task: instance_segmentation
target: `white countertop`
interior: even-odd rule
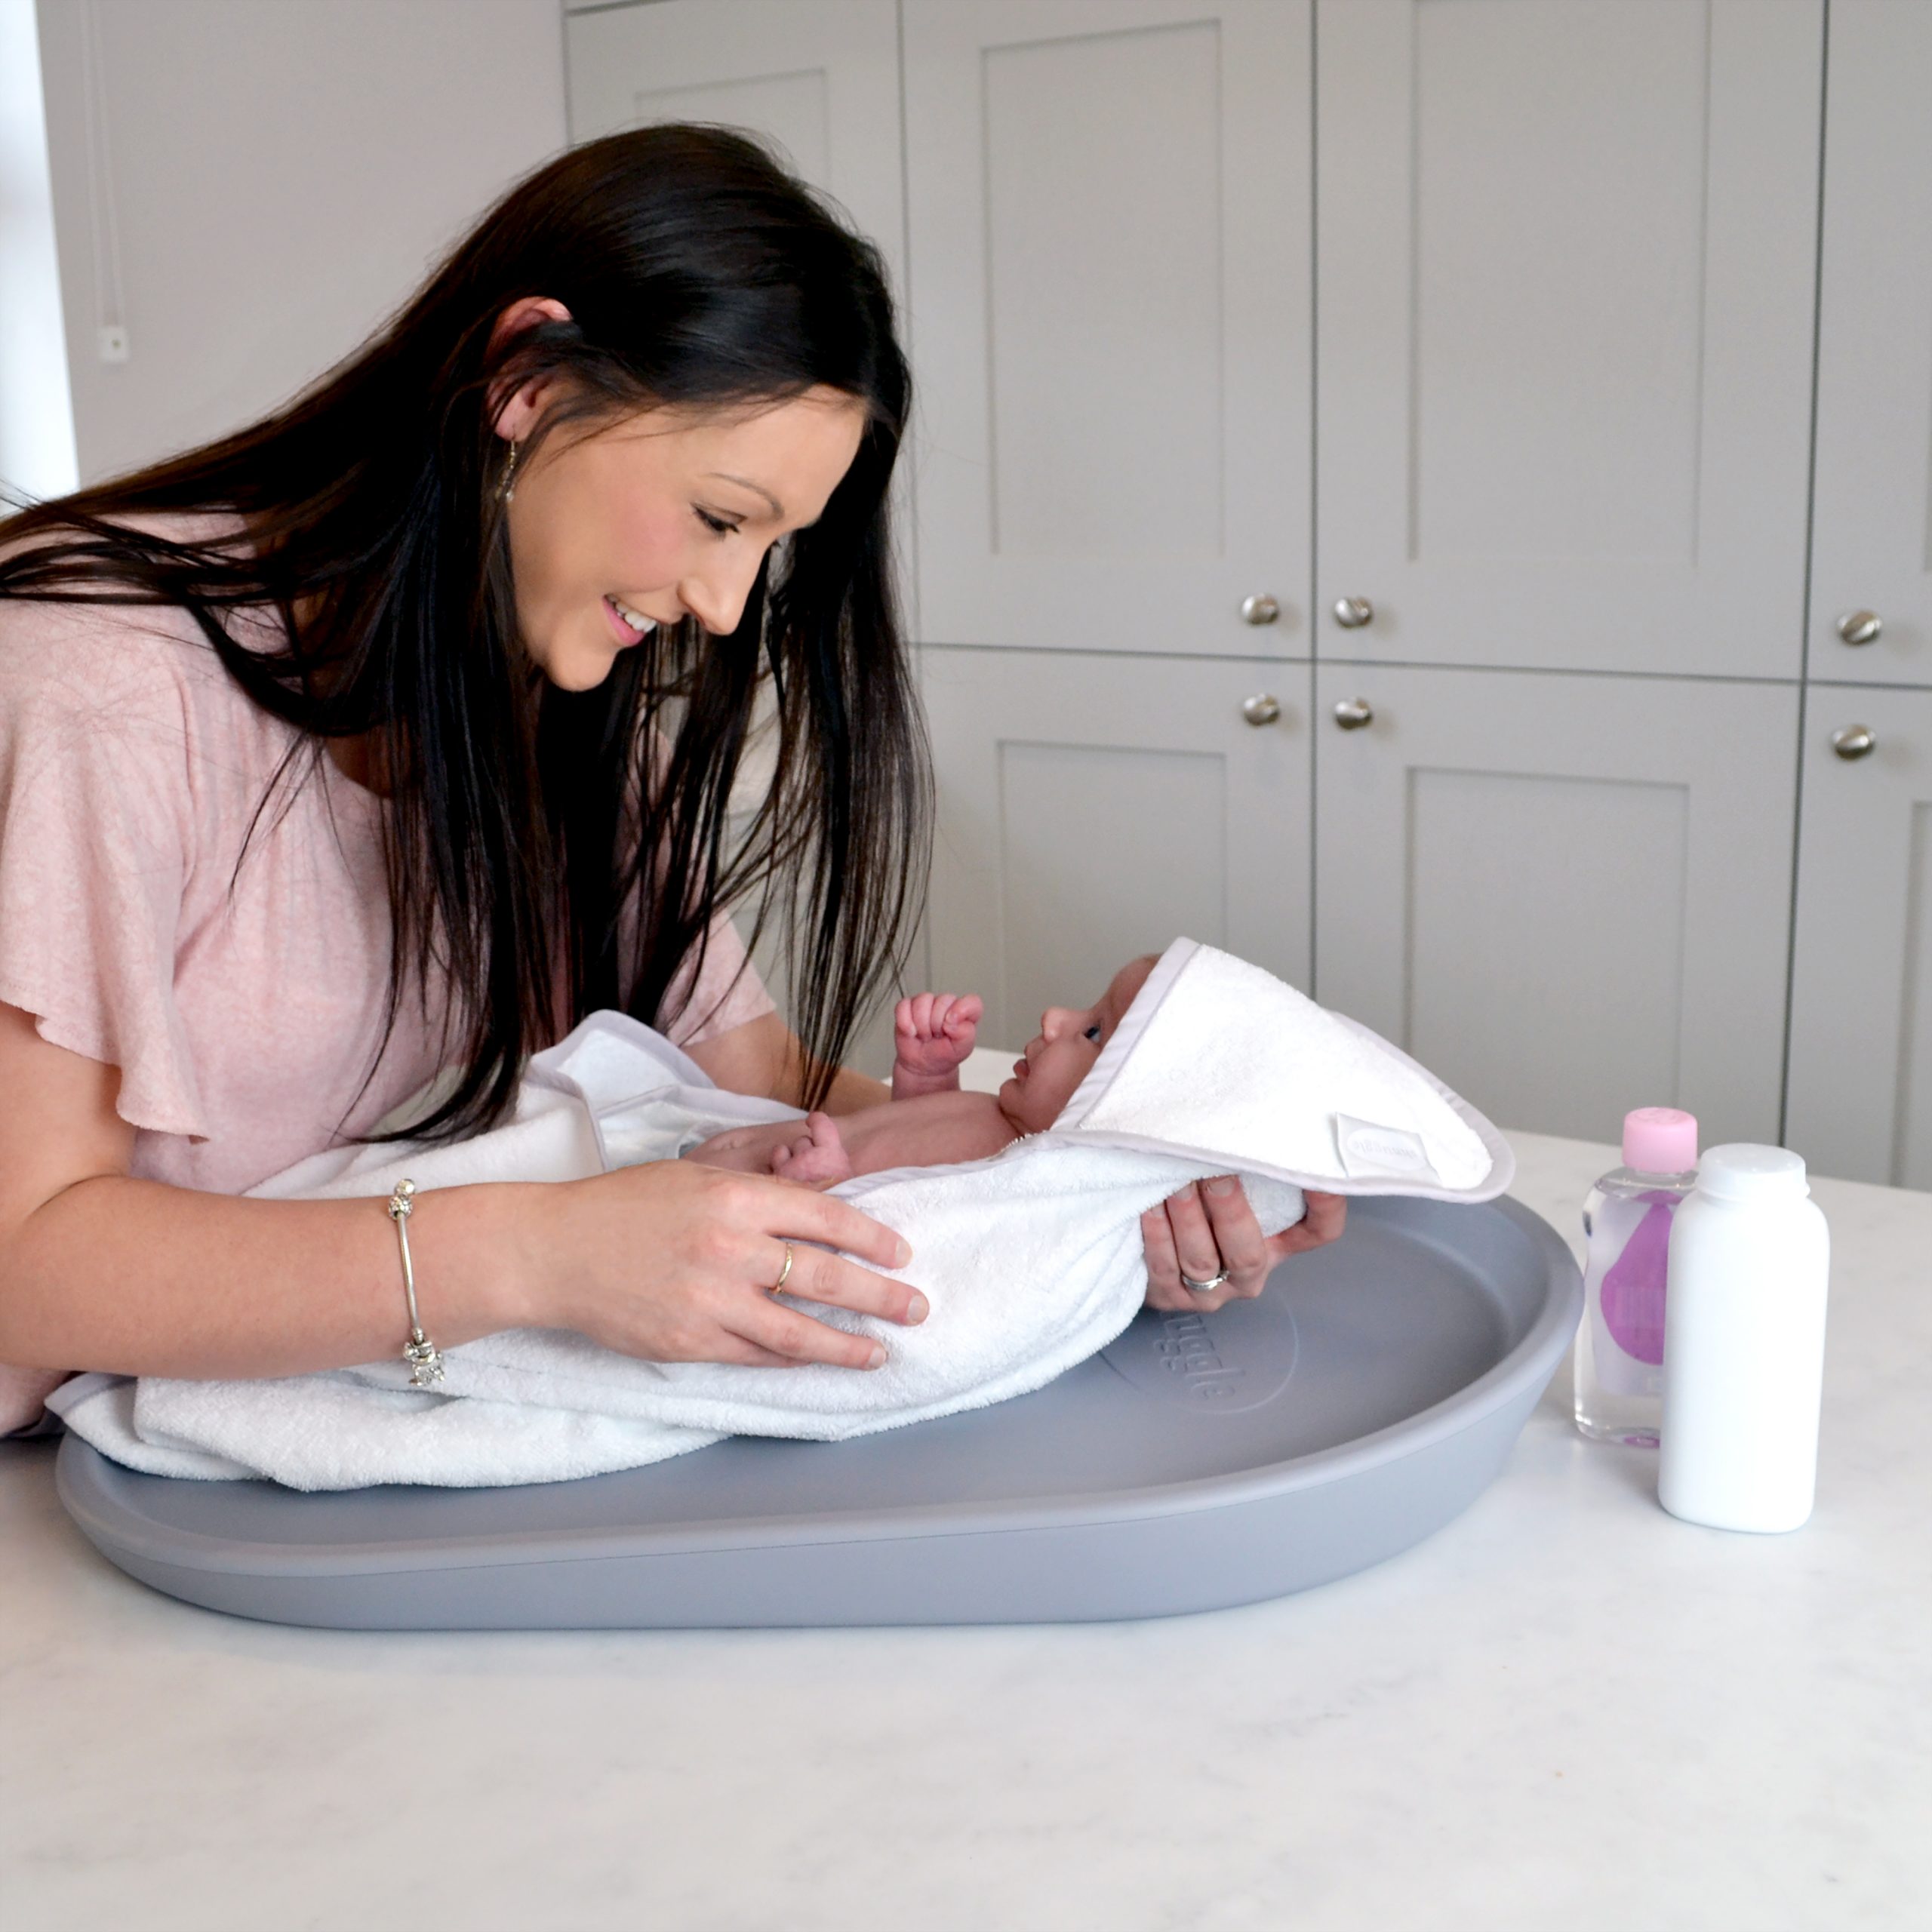
[[[183,1932],[547,1932],[1096,1928],[1096,1932],[1820,1932],[1932,1924],[1932,1195],[1819,1180],[1835,1247],[1819,1501],[1810,1524],[1786,1537],[1736,1536],[1678,1523],[1655,1503],[1654,1453],[1586,1444],[1569,1424],[1567,1369],[1551,1386],[1499,1480],[1463,1518],[1395,1561],[1304,1595],[1225,1611],[1130,1623],[937,1629],[597,1634],[366,1635],[257,1626],[177,1604],[114,1571],[66,1520],[53,1494],[51,1444],[0,1444],[0,1922],[7,1932],[181,1927]],[[1521,1134],[1516,1196],[1575,1238],[1577,1204],[1612,1149]]]

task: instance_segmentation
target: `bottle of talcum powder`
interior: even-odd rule
[[[1823,1214],[1810,1197],[1803,1159],[1780,1148],[1733,1143],[1706,1151],[1693,1189],[1675,1214],[1669,1244],[1658,1497],[1667,1511],[1687,1521],[1733,1530],[1779,1533],[1800,1527],[1810,1515],[1814,1494],[1829,1268],[1829,1232]]]

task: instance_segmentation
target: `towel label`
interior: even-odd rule
[[[1407,1131],[1358,1119],[1338,1112],[1334,1117],[1338,1153],[1345,1173],[1352,1178],[1364,1176],[1417,1177],[1440,1184],[1440,1178],[1429,1158],[1420,1137]]]

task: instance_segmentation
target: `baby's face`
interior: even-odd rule
[[[1063,1110],[1091,1069],[1149,974],[1158,956],[1149,955],[1134,960],[1117,973],[1097,1003],[1086,1009],[1050,1008],[1041,1015],[1041,1029],[998,1093],[998,1103],[1008,1118],[1027,1134],[1045,1131]]]

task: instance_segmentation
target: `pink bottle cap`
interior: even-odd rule
[[[1624,1118],[1621,1153],[1624,1167],[1643,1174],[1671,1174],[1687,1172],[1697,1167],[1697,1124],[1694,1116],[1678,1109],[1651,1107],[1631,1110]]]

